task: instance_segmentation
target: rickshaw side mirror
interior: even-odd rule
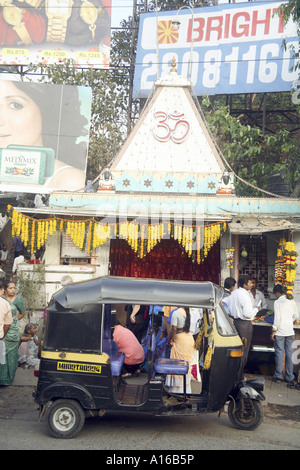
[[[213,328],[213,326],[214,325],[210,324],[207,329],[207,335],[208,335],[212,332]]]

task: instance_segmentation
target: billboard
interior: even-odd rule
[[[179,10],[156,13],[141,14],[136,60],[133,94],[134,98],[147,97],[156,79],[170,70],[171,58],[175,57],[178,74],[190,78],[198,96],[204,95],[275,92],[291,90],[293,82],[298,78],[298,72],[290,70],[295,63],[290,46],[299,47],[296,26],[291,19],[286,26],[283,26],[282,18],[276,13],[281,2],[256,2],[238,3],[191,9],[187,8]],[[179,30],[174,29],[173,20],[180,20]],[[287,48],[283,48],[283,40],[286,41]]]
[[[46,194],[56,190],[76,191],[84,188],[85,182],[91,107],[91,91],[89,87],[21,82],[17,80],[0,80],[0,191],[5,191]]]
[[[22,3],[9,1],[0,2],[0,64],[16,65],[41,64],[45,65],[56,63],[65,59],[73,59],[78,66],[87,66],[101,68],[108,68],[110,49],[111,13],[111,0],[44,0],[28,0]]]

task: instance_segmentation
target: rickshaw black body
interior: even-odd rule
[[[224,292],[222,288],[210,282],[167,281],[150,279],[126,278],[106,276],[82,282],[69,284],[54,294],[47,311],[45,335],[41,358],[38,382],[34,398],[43,410],[47,404],[60,400],[63,405],[70,403],[79,404],[86,416],[102,414],[107,410],[150,412],[154,414],[180,414],[189,415],[197,413],[219,411],[229,399],[233,401],[234,409],[242,399],[259,401],[264,399],[262,393],[263,385],[261,380],[250,382],[242,381],[241,373],[242,343],[235,329],[222,306]],[[176,395],[182,406],[169,407],[165,405],[164,398],[166,394],[164,384],[166,368],[174,365],[173,372],[179,373],[184,364],[169,361],[159,363],[154,360],[155,345],[151,343],[148,367],[148,381],[142,385],[129,383],[120,376],[125,354],[119,352],[116,344],[112,338],[112,327],[114,323],[112,307],[121,304],[161,305],[195,307],[204,308],[204,338],[203,342],[204,354],[207,349],[209,340],[213,338],[213,353],[210,368],[202,371],[202,389],[200,394],[188,394]],[[51,431],[55,437],[74,437],[78,432],[70,432],[61,425],[61,432]]]

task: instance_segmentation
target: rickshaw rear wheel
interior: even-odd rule
[[[52,437],[69,439],[73,438],[80,432],[84,425],[85,421],[85,414],[83,409],[77,401],[69,399],[58,399],[52,403],[48,411],[48,426],[49,432]]]
[[[263,407],[260,401],[243,398],[238,400],[231,400],[228,406],[228,415],[230,420],[235,427],[239,429],[246,430],[253,430],[257,428],[261,423],[263,419],[264,414]]]

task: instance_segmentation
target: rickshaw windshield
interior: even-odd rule
[[[48,310],[46,323],[46,327],[44,345],[45,349],[68,351],[95,351],[100,352],[101,347],[102,314],[101,313],[102,307],[98,306],[94,310],[75,312],[64,311],[56,308],[54,303]]]
[[[229,336],[236,335],[237,333],[234,326],[232,322],[228,316],[222,304],[222,302],[220,302],[216,307],[215,311],[216,313],[216,318],[217,328],[220,335],[225,336]]]

